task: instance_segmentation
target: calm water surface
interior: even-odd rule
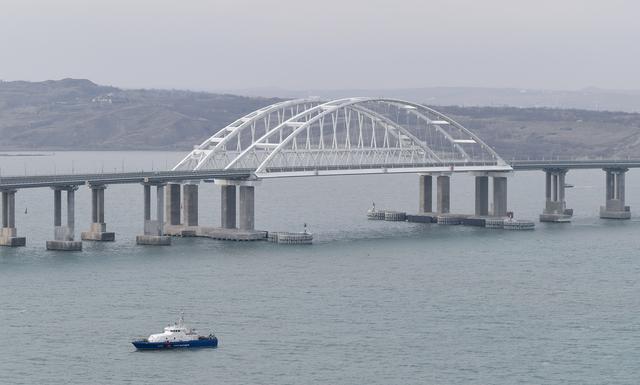
[[[256,191],[256,227],[268,230],[300,230],[303,222],[309,223],[318,240],[311,246],[285,246],[266,243],[230,243],[204,239],[174,238],[171,248],[136,247],[135,237],[142,229],[142,187],[137,185],[109,186],[106,192],[106,218],[108,229],[116,232],[116,243],[85,243],[82,253],[46,252],[43,244],[53,236],[53,195],[50,189],[19,190],[16,199],[18,233],[27,237],[26,248],[0,248],[0,383],[9,384],[439,384],[635,384],[640,377],[640,254],[640,222],[636,219],[620,222],[600,220],[596,215],[605,195],[603,171],[570,171],[568,181],[576,187],[567,191],[568,205],[576,210],[573,224],[539,224],[534,232],[509,232],[476,228],[366,221],[364,213],[371,205],[413,211],[417,206],[417,177],[413,175],[304,178],[265,181]],[[178,162],[183,153],[67,152],[38,157],[0,157],[1,175],[123,170],[160,169]],[[183,308],[191,324],[204,332],[215,331],[221,341],[219,349],[136,353],[129,340],[161,330]],[[544,189],[541,171],[516,174],[509,182],[509,207],[521,218],[535,219],[543,207]],[[211,184],[200,185],[200,224],[219,225],[219,190]],[[473,211],[473,177],[456,174],[452,182],[452,211]],[[90,190],[81,186],[76,199],[77,232],[89,226]],[[630,171],[627,180],[628,204],[640,211],[640,172]]]

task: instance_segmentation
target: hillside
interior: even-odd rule
[[[24,82],[0,82],[0,150],[21,149],[143,149],[187,149],[209,137],[213,130],[220,127],[251,111],[277,101],[272,99],[171,90],[124,90],[113,87],[99,86],[87,80],[64,79],[59,81],[49,81],[36,83]]]
[[[228,90],[223,91],[227,93],[249,96],[264,96],[286,98],[296,98],[314,95],[327,99],[349,97],[355,95],[383,95],[387,97],[423,102],[430,105],[444,106],[449,105],[502,107],[507,106],[526,108],[536,108],[543,107],[559,109],[580,109],[606,111],[640,112],[640,90],[613,90],[590,87],[578,90],[558,90],[507,88],[475,87],[439,87],[368,89],[307,89],[303,91],[290,90],[274,87],[264,88]]]
[[[471,129],[495,149],[505,159],[529,158],[536,159],[555,157],[567,157],[578,158],[583,157],[636,158],[640,157],[640,114],[635,113],[542,108],[486,107],[450,107],[437,107],[438,110],[450,116],[466,127]]]
[[[87,80],[65,79],[60,81],[30,82],[0,82],[0,150],[73,150],[86,149],[109,150],[188,150],[230,122],[245,114],[280,99],[172,90],[126,90],[113,87],[97,85]],[[435,107],[473,130],[505,158],[536,158],[556,156],[589,157],[611,156],[622,157],[636,157],[640,149],[640,114],[635,113],[539,108],[439,106]]]

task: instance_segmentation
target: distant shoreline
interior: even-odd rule
[[[5,153],[0,153],[0,157],[22,157],[41,156],[51,156],[55,155],[54,151],[49,153],[19,153],[15,154]]]

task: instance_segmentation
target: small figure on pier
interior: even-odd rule
[[[375,220],[383,220],[385,215],[385,210],[377,211],[376,210],[375,202],[372,202],[372,208],[367,211],[367,215],[368,219]]]
[[[305,223],[303,224],[304,230],[303,229],[304,234],[309,234],[307,223]]]

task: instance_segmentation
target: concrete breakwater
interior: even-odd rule
[[[531,230],[535,228],[535,223],[529,220],[515,219],[504,217],[478,216],[462,214],[450,214],[428,213],[408,214],[404,212],[389,210],[381,210],[369,209],[366,216],[370,220],[403,221],[415,223],[436,223],[442,225],[460,225],[512,230]]]
[[[312,244],[313,238],[313,234],[306,232],[269,232],[267,237],[267,241],[280,244]]]

